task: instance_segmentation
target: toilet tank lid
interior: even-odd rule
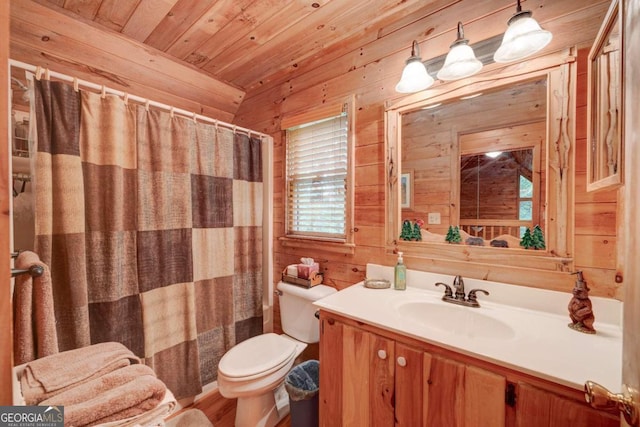
[[[308,288],[280,281],[277,285],[277,288],[282,292],[312,301],[316,301],[337,292],[336,288],[324,285],[318,285]]]

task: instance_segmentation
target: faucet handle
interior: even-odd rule
[[[469,291],[467,298],[468,301],[472,303],[477,303],[477,298],[476,294],[477,292],[481,292],[488,296],[489,294],[489,292],[485,290],[481,289],[473,289]]]
[[[436,286],[444,286],[445,288],[445,297],[452,297],[453,295],[453,293],[451,287],[447,284],[440,282],[435,283]]]

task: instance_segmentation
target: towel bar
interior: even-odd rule
[[[33,277],[37,277],[41,276],[44,272],[44,268],[40,266],[36,265],[34,265],[27,269],[12,269],[11,272],[11,277],[15,277],[19,275],[28,273],[29,274]]]

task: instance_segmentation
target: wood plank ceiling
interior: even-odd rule
[[[186,63],[219,80],[229,83],[246,92],[257,89],[266,84],[286,81],[288,75],[295,72],[304,64],[318,64],[339,56],[379,37],[379,31],[391,32],[437,10],[459,2],[459,0],[193,0],[35,0],[40,4],[98,27],[109,29],[167,54],[177,61]]]
[[[369,75],[380,68],[389,81],[397,79],[409,54],[412,40],[420,42],[423,60],[443,57],[455,39],[457,20],[463,20],[466,35],[472,44],[504,33],[508,19],[515,11],[515,0],[154,0],[11,0],[11,54],[13,58],[87,78],[135,94],[144,95],[189,110],[232,122],[245,100],[270,93],[278,93],[269,102],[280,102],[291,94],[314,84],[318,87],[330,79],[348,74],[361,83],[374,84],[377,78],[357,72],[366,68]],[[592,25],[599,26],[605,0],[522,0],[523,8],[532,10],[542,25],[554,33],[554,39],[546,49],[546,53],[593,40]],[[380,86],[392,91],[393,85],[386,81]]]

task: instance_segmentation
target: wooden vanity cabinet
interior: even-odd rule
[[[320,426],[329,427],[409,426],[466,427],[619,427],[619,418],[615,415],[596,411],[577,399],[578,393],[567,396],[531,385],[527,378],[515,372],[474,359],[397,334],[320,310],[320,390],[319,402]]]
[[[504,425],[505,406],[504,401],[505,378],[485,370],[434,354],[385,334],[378,333],[373,328],[321,313],[320,362],[320,425],[328,427],[345,426],[399,426],[480,427]]]

